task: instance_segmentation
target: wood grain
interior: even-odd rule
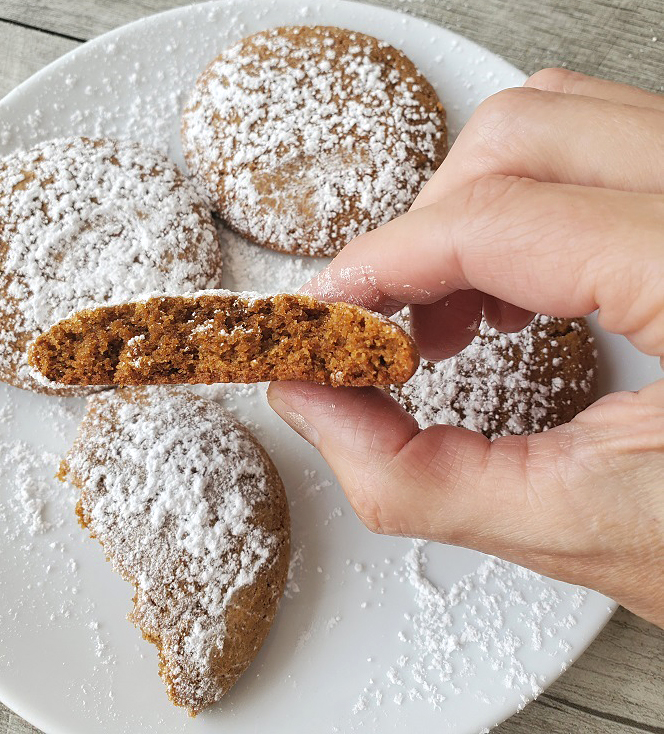
[[[29,724],[5,707],[0,704],[0,734],[42,734],[39,730]]]
[[[145,16],[180,6],[192,4],[189,0],[113,0],[109,3],[102,0],[26,0],[3,0],[0,4],[0,15],[2,19],[14,21],[83,41],[101,34],[113,28],[133,21]]]
[[[51,62],[79,45],[77,42],[19,27],[0,20],[0,98],[4,96],[21,82]],[[0,18],[2,13],[0,4]]]
[[[600,710],[606,715],[627,717],[645,726],[655,727],[664,725],[664,632],[621,608],[595,642],[549,693],[577,705],[591,706]]]
[[[412,13],[439,23],[491,49],[528,73],[547,66],[563,66],[583,72],[630,83],[655,91],[664,91],[664,35],[661,0],[468,0],[451,2],[443,0],[372,0],[375,4]],[[115,27],[155,12],[189,4],[186,0],[112,0],[1,0],[0,17],[82,40],[86,40]]]
[[[664,29],[662,25],[662,0],[468,0],[452,2],[440,0],[373,0],[374,4],[392,8],[397,7],[434,21],[473,40],[500,55],[528,74],[548,66],[561,66],[590,74],[636,85],[654,91],[664,91]]]
[[[528,73],[547,66],[561,66],[638,85],[654,91],[663,91],[664,41],[661,0],[434,0],[375,0],[374,4],[406,11],[434,21],[482,44]],[[494,730],[498,734],[555,734],[583,732],[587,734],[664,734],[664,632],[621,609],[580,659],[536,701]],[[149,14],[190,3],[185,0],[0,0],[0,97],[43,66],[91,37]],[[40,734],[37,730],[0,704],[0,734]]]
[[[630,732],[654,732],[664,734],[664,631],[620,608],[609,623],[578,661],[534,702],[494,730],[495,734],[581,732],[589,734],[626,734]]]

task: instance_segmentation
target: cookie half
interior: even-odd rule
[[[226,693],[253,660],[268,634],[285,584],[289,560],[289,511],[283,485],[271,460],[250,433],[216,403],[198,397],[186,389],[146,388],[104,392],[91,398],[76,441],[61,466],[60,478],[69,480],[81,492],[77,510],[80,521],[100,543],[114,570],[135,586],[134,607],[129,617],[159,650],[159,671],[172,702],[195,715]]]
[[[182,144],[188,167],[206,189],[215,208],[229,226],[255,243],[287,253],[317,256],[332,256],[354,237],[387,222],[405,212],[448,152],[445,113],[432,86],[402,52],[371,36],[339,28],[295,26],[270,29],[245,38],[221,53],[199,77],[182,117]]]
[[[124,301],[149,290],[190,290],[221,285],[221,259],[219,243],[209,211],[191,182],[162,154],[131,142],[74,138],[46,142],[0,160],[0,379],[18,387],[49,393],[71,394],[71,388],[41,383],[33,378],[27,363],[27,347],[34,338],[74,310],[110,302]]]
[[[506,435],[536,433],[567,422],[593,402],[597,393],[597,356],[588,326],[584,319],[564,319],[538,315],[526,329],[517,333],[503,333],[491,328],[483,320],[478,336],[457,356],[438,362],[422,361],[413,378],[403,386],[392,388],[392,393],[417,420],[422,429],[437,424],[459,426],[480,432],[490,438]]]
[[[206,291],[185,296],[167,296],[78,312],[54,326],[34,342],[29,362],[47,378],[69,385],[122,385],[238,382],[247,383],[275,380],[300,380],[337,385],[385,385],[405,382],[416,370],[420,358],[413,340],[394,322],[357,306],[344,303],[325,303],[305,295],[281,294],[265,297],[221,291]]]

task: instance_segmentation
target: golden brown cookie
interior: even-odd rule
[[[306,295],[281,294],[265,297],[221,291],[206,291],[184,296],[163,296],[121,305],[81,311],[53,326],[32,344],[29,362],[49,379],[70,385],[126,385],[240,382],[249,383],[270,380],[303,380],[336,385],[385,385],[407,381],[417,367],[419,355],[412,339],[395,323],[360,307],[344,303],[324,303]]]
[[[18,387],[54,394],[72,394],[71,388],[43,384],[34,379],[27,364],[27,346],[39,334],[72,311],[108,302],[124,301],[147,291],[170,289],[177,291],[220,286],[221,264],[219,242],[209,213],[196,189],[164,155],[131,142],[72,138],[50,141],[0,159],[0,379]]]
[[[333,27],[278,27],[244,38],[217,57],[200,76],[185,109],[182,126],[182,143],[188,167],[207,191],[215,208],[228,225],[255,243],[281,251],[301,255],[328,256],[337,253],[349,240],[404,213],[448,152],[445,113],[432,86],[403,53],[384,42],[361,33]]]
[[[76,441],[61,466],[60,479],[68,479],[81,493],[77,508],[80,521],[100,543],[113,568],[135,587],[134,606],[129,618],[159,650],[159,671],[172,702],[195,715],[227,692],[255,657],[270,629],[287,576],[289,560],[289,512],[283,485],[268,455],[250,433],[216,403],[204,399],[183,388],[143,388],[104,392],[91,398]]]
[[[584,319],[571,320],[538,315],[528,327],[519,333],[501,333],[482,322],[479,334],[467,348],[454,357],[435,363],[423,360],[414,377],[407,384],[392,389],[392,393],[417,420],[422,429],[437,424],[460,426],[480,432],[490,438],[506,435],[535,433],[567,422],[593,402],[597,391],[597,365],[592,336]]]

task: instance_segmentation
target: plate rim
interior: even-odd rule
[[[0,111],[7,105],[17,102],[33,85],[65,63],[69,63],[80,55],[86,54],[128,32],[138,32],[141,27],[164,21],[169,17],[185,16],[193,12],[203,12],[214,7],[227,8],[237,4],[237,0],[207,0],[152,13],[121,25],[85,41],[47,64],[24,80],[0,99]],[[489,49],[432,19],[360,0],[337,0],[338,4],[351,10],[359,5],[369,8],[373,11],[402,19],[406,18],[441,30],[502,64],[508,65],[524,80],[528,77],[521,69]],[[571,662],[554,675],[547,678],[544,688],[536,695],[523,696],[527,700],[517,708],[510,706],[506,714],[499,714],[493,726],[498,725],[520,711],[555,683],[562,674],[578,661],[617,611],[620,604],[605,596],[607,610],[595,615],[597,624],[582,644],[576,644],[570,658]],[[0,702],[14,713],[46,734],[72,734],[52,720],[47,720],[39,713],[32,710],[31,703],[20,694],[15,695],[5,689],[0,682]],[[297,0],[277,0],[278,4],[301,5]],[[300,25],[313,25],[305,17]],[[264,0],[253,0],[262,4]],[[15,151],[21,147],[16,144]]]

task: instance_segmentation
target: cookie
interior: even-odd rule
[[[131,142],[73,138],[50,141],[0,159],[0,380],[22,388],[53,394],[72,394],[71,388],[40,383],[32,376],[27,363],[27,347],[34,338],[70,312],[106,302],[124,301],[148,291],[185,290],[219,286],[221,277],[221,255],[216,231],[203,199],[188,179],[164,155]]]
[[[100,543],[114,570],[135,587],[134,606],[129,618],[159,650],[159,671],[173,704],[187,708],[192,717],[217,700],[231,688],[256,655],[268,634],[285,584],[289,561],[289,512],[283,485],[268,455],[250,433],[216,403],[204,399],[183,388],[141,388],[102,392],[91,398],[77,438],[60,469],[60,478],[71,482],[81,492],[76,511],[80,521]]]
[[[287,253],[316,256],[332,256],[353,238],[404,213],[447,154],[447,136],[444,111],[432,86],[402,52],[369,35],[333,27],[301,27],[274,28],[245,38],[221,53],[199,77],[183,114],[182,143],[188,167],[206,189],[216,210],[229,226],[253,242]]]
[[[81,311],[55,325],[32,344],[29,362],[50,380],[69,385],[128,385],[238,382],[249,383],[270,380],[302,380],[335,385],[385,385],[405,382],[416,370],[420,358],[413,340],[393,322],[357,306],[344,303],[324,303],[305,295],[281,294],[265,297],[221,291],[208,291],[184,296],[168,296]]]
[[[437,424],[459,426],[480,432],[490,438],[506,435],[536,433],[567,422],[593,402],[597,392],[597,365],[592,336],[584,319],[569,320],[538,315],[528,327],[519,333],[501,333],[482,322],[479,334],[467,348],[454,357],[436,363],[423,361],[412,379],[405,385],[392,389],[392,393],[417,420],[422,429]]]

